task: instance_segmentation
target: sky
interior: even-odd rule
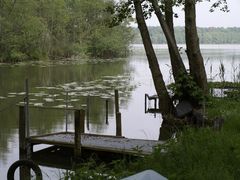
[[[216,12],[210,13],[209,10],[211,6],[213,4],[208,2],[198,3],[197,6],[197,18],[196,22],[198,27],[240,27],[240,0],[227,0],[230,11],[231,12],[225,13],[223,12],[218,9],[214,11]],[[182,11],[176,10],[177,13],[178,11],[179,18],[175,18],[174,22],[175,26],[184,26],[184,14]],[[152,26],[158,26],[159,24],[157,18],[153,16],[150,20],[147,21],[147,25]]]

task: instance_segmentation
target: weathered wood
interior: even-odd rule
[[[25,111],[25,113],[26,127],[25,126],[26,130],[26,137],[29,137],[29,86],[28,79],[26,79],[25,82],[25,108],[26,106]]]
[[[148,94],[145,94],[145,113],[159,113],[160,111],[159,107],[157,105],[157,101],[159,104],[158,100],[158,96],[156,95],[149,96]],[[152,99],[154,102],[154,107],[152,108],[147,106],[147,102],[151,101]]]
[[[119,95],[118,90],[115,90],[115,94],[114,92],[115,96],[115,115],[116,113],[116,116],[119,111]]]
[[[109,124],[108,119],[108,110],[109,102],[107,98],[106,100],[106,124],[108,125]]]
[[[28,159],[28,155],[30,154],[28,146],[28,143],[26,137],[26,107],[22,106],[20,106],[19,109],[19,159],[21,160]],[[20,180],[26,180],[30,179],[30,169],[26,167],[20,167]]]
[[[163,142],[161,141],[151,140],[135,139],[131,139],[118,136],[119,137],[106,135],[88,134],[81,134],[81,148],[103,152],[111,152],[123,154],[127,154],[131,155],[134,154],[139,155],[147,155],[152,153],[155,146],[159,144],[163,144]],[[66,147],[75,148],[75,141],[74,137],[75,133],[68,132],[68,133],[62,132],[64,133],[58,133],[40,136],[30,137],[30,142],[33,143],[39,143],[53,145],[57,145],[62,147]]]
[[[121,113],[119,112],[117,112],[116,117],[116,136],[122,136],[122,132],[121,117]]]
[[[148,94],[145,94],[145,113],[147,113],[147,104]]]
[[[116,124],[116,136],[121,136],[121,113],[119,111],[119,95],[118,90],[115,90],[115,110]]]
[[[75,159],[76,159],[81,156],[81,139],[80,124],[80,110],[76,110],[78,111],[75,111],[74,116],[75,123],[74,127],[75,129],[74,144],[74,155]]]
[[[81,155],[81,133],[84,133],[84,127],[85,111],[83,110],[76,110],[75,113],[75,118],[74,116],[75,124],[75,129],[74,146],[74,153],[75,159],[78,159]]]
[[[85,133],[85,110],[81,109],[80,112],[80,133]]]
[[[87,130],[89,130],[89,126],[90,122],[89,123],[90,113],[90,97],[88,94],[87,99],[87,113],[86,111],[87,117]]]
[[[67,133],[68,129],[68,110],[67,112],[68,106],[68,90],[66,91],[65,104],[66,104],[65,109],[65,130]]]

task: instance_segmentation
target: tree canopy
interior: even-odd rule
[[[130,28],[126,27],[126,24],[122,23],[115,27],[111,27],[112,12],[114,4],[113,0],[42,0],[17,0],[13,1],[5,0],[0,0],[0,62],[13,62],[25,60],[35,60],[48,58],[53,59],[70,57],[74,55],[85,55],[105,58],[123,56],[128,53],[128,46],[132,37],[131,30]]]
[[[166,39],[168,46],[173,75],[178,90],[181,91],[182,96],[177,98],[180,101],[188,101],[196,108],[202,107],[201,102],[203,99],[198,97],[203,97],[208,94],[207,78],[205,70],[202,56],[199,44],[199,39],[196,24],[196,2],[201,2],[204,0],[130,0],[121,1],[115,9],[115,15],[114,24],[116,25],[135,14],[139,30],[146,53],[155,87],[159,100],[159,105],[160,111],[164,114],[174,114],[175,109],[167,91],[166,85],[165,85],[155,52],[152,45],[152,42],[148,28],[145,20],[151,17],[154,12],[159,22],[159,24]],[[185,35],[186,49],[189,65],[189,72],[187,71],[180,54],[177,46],[177,42],[175,36],[175,30],[173,22],[173,17],[177,17],[173,10],[173,6],[182,6],[185,14],[185,25],[184,29]],[[228,12],[228,8],[226,0],[216,0],[211,7],[210,12],[214,11],[215,8],[220,8],[220,10]]]

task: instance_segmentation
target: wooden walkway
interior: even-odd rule
[[[103,135],[89,134],[81,134],[81,148],[87,149],[89,150],[100,151],[117,153],[133,155],[138,155],[136,154],[143,155],[147,155],[152,153],[155,146],[156,146],[163,143],[161,141],[149,140],[136,139],[132,139],[121,137]],[[74,140],[75,134],[70,132],[61,132],[63,133],[58,133],[50,134],[39,136],[33,136],[29,138],[29,143],[34,144],[42,144],[55,145],[65,147],[69,147],[74,148],[75,143]]]
[[[116,127],[116,136],[105,135],[89,134],[85,134],[85,110],[81,109],[72,109],[68,108],[63,110],[68,111],[74,111],[74,132],[62,132],[47,134],[36,136],[30,136],[29,120],[28,85],[26,80],[26,101],[24,105],[19,105],[19,159],[22,160],[31,159],[39,164],[51,167],[57,167],[61,168],[72,169],[73,165],[81,161],[85,158],[95,154],[99,156],[105,157],[110,160],[123,155],[125,157],[142,156],[151,154],[156,146],[163,143],[162,141],[135,139],[126,138],[122,136],[121,114],[119,111],[119,104],[118,91],[115,89],[115,105]],[[20,179],[26,179],[26,177],[30,177],[30,172],[29,168],[20,168]],[[33,146],[40,144],[52,145],[35,152]],[[106,100],[106,115],[108,114],[108,103]],[[87,108],[87,127],[88,125],[89,110]],[[153,97],[156,110],[156,97]],[[108,123],[107,115],[106,117],[106,123]],[[66,121],[66,131],[67,131],[67,119]],[[52,109],[48,107],[42,107],[45,108]]]

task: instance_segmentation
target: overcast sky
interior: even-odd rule
[[[230,11],[231,12],[225,13],[217,9],[215,12],[211,13],[210,14],[209,10],[211,6],[211,3],[208,2],[198,3],[197,8],[197,26],[200,27],[240,27],[240,0],[227,0]],[[180,18],[175,18],[175,26],[184,26],[184,14],[181,10],[178,17]],[[153,26],[157,26],[159,25],[157,19],[154,17],[152,17],[151,20],[147,21],[147,24]]]

